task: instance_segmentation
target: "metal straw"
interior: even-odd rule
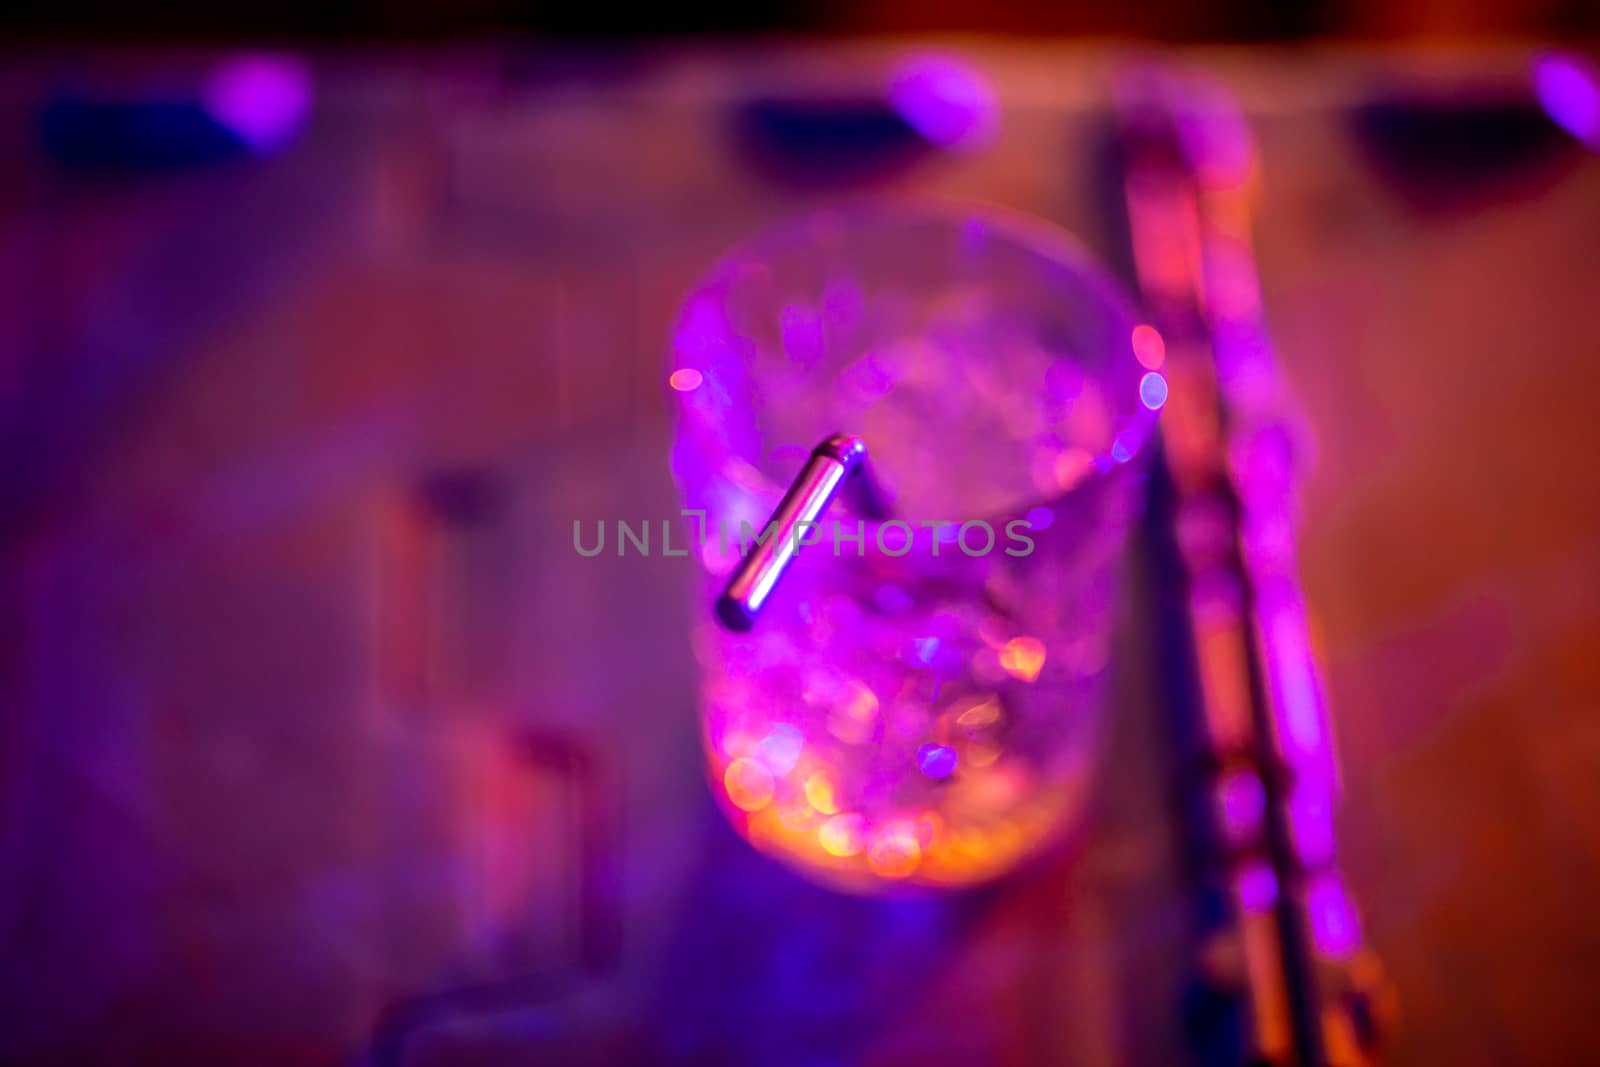
[[[716,613],[726,628],[739,632],[750,630],[779,580],[798,555],[806,530],[813,527],[844,486],[851,486],[857,497],[857,509],[867,517],[880,518],[885,511],[883,498],[866,469],[867,447],[860,437],[838,432],[819,444],[776,508],[766,526],[732,574],[716,605]]]

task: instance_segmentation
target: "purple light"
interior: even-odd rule
[[[797,762],[804,744],[803,734],[795,727],[788,724],[780,724],[773,727],[766,737],[756,747],[755,754],[771,772],[778,775],[787,774]]]
[[[808,366],[816,362],[823,354],[823,334],[821,317],[812,307],[800,303],[793,303],[784,307],[780,315],[780,329],[784,349],[795,362]]]
[[[1236,889],[1242,907],[1249,912],[1258,914],[1269,911],[1277,902],[1279,890],[1278,880],[1272,868],[1264,864],[1252,864],[1239,872],[1236,879]]]
[[[983,250],[991,235],[991,228],[982,218],[975,216],[966,220],[961,227],[961,246],[963,253],[974,254]]]
[[[1237,840],[1245,838],[1261,824],[1266,808],[1264,787],[1259,778],[1253,772],[1242,770],[1231,773],[1223,779],[1219,786],[1219,798],[1223,821],[1230,836]]]
[[[732,330],[726,312],[713,295],[700,295],[687,303],[682,312],[674,338],[674,346],[681,359],[707,361],[722,345],[722,339]]]
[[[1310,867],[1331,862],[1335,851],[1334,831],[1330,799],[1326,791],[1318,788],[1316,783],[1307,781],[1298,787],[1288,805],[1288,818],[1293,839],[1301,860]]]
[[[943,54],[920,54],[909,58],[897,66],[889,78],[888,95],[890,103],[906,122],[931,143],[943,148],[961,148],[965,150],[980,148],[992,140],[999,127],[999,110],[996,93],[981,72],[972,65]]]
[[[957,764],[957,754],[951,747],[930,743],[922,746],[918,749],[916,757],[919,769],[927,777],[937,779],[948,778],[954,771]]]
[[[1046,372],[1045,380],[1046,386],[1052,396],[1060,400],[1072,400],[1077,398],[1082,392],[1086,376],[1082,368],[1068,359],[1058,359],[1052,363]]]
[[[1164,377],[1159,373],[1152,371],[1143,376],[1140,382],[1139,390],[1141,400],[1145,407],[1153,411],[1161,408],[1167,400],[1168,394],[1168,386]]]
[[[1593,147],[1600,148],[1600,77],[1592,66],[1569,54],[1553,53],[1541,56],[1534,62],[1533,79],[1535,93],[1540,103],[1553,121],[1578,139]]]
[[[1361,938],[1359,921],[1353,905],[1341,884],[1333,876],[1325,876],[1313,882],[1307,892],[1307,907],[1313,940],[1319,952],[1328,958],[1339,959],[1348,958],[1359,946]]]
[[[892,615],[899,615],[909,611],[914,605],[913,599],[905,589],[895,583],[884,583],[874,592],[874,601],[881,610]]]
[[[828,284],[822,296],[823,312],[828,325],[839,331],[851,329],[858,323],[865,307],[865,298],[861,287],[854,282],[836,280]]]
[[[1323,708],[1310,645],[1310,637],[1301,616],[1283,610],[1276,612],[1266,627],[1273,656],[1269,667],[1279,705],[1279,718],[1294,749],[1306,760],[1315,760],[1326,755],[1323,725]]]
[[[237,56],[225,61],[212,72],[204,88],[204,102],[207,111],[217,122],[229,128],[255,153],[264,155],[287,145],[298,133],[309,110],[312,94],[312,80],[307,63],[296,57],[279,54],[251,53]]]
[[[1041,531],[1049,528],[1054,519],[1054,512],[1051,508],[1044,506],[1032,508],[1025,517],[1032,531]]]

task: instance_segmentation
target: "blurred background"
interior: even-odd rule
[[[1113,664],[1114,714],[1084,826],[1043,860],[979,892],[883,900],[821,890],[752,851],[719,814],[705,783],[690,628],[701,620],[693,560],[572,557],[572,518],[675,515],[665,366],[677,304],[724,250],[774,222],[849,194],[932,195],[1019,209],[1065,226],[1133,284],[1104,176],[1116,74],[1132,59],[1203,74],[1237,103],[1257,144],[1254,242],[1266,319],[1307,449],[1299,489],[1299,562],[1342,766],[1338,848],[1381,993],[1379,1063],[1459,1065],[1600,1063],[1600,467],[1600,427],[1588,394],[1600,348],[1600,89],[1595,8],[1575,2],[1152,5],[754,4],[732,16],[413,2],[166,12],[74,3],[13,13],[0,78],[0,1062],[32,1063],[1168,1064],[1237,1062],[1223,1006],[1208,1001],[1181,796],[1187,745],[1167,700],[1165,654],[1142,623],[1164,598],[1159,569],[1135,564]],[[929,118],[890,89],[919,68],[955,80]]]

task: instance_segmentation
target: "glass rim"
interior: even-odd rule
[[[969,199],[922,194],[862,194],[831,203],[769,226],[721,255],[687,294],[674,318],[667,379],[686,371],[704,376],[715,362],[741,363],[740,355],[731,352],[712,360],[685,352],[681,340],[689,310],[696,301],[730,288],[751,258],[761,260],[763,251],[791,243],[796,236],[846,225],[853,216],[895,217],[957,228],[980,223],[988,239],[999,238],[1050,263],[1065,267],[1094,302],[1133,327],[1144,323],[1126,289],[1078,238],[1057,223],[1017,209]],[[679,425],[673,465],[682,485],[681,452],[692,452],[705,477],[720,479],[755,499],[769,512],[789,489],[763,471],[756,460],[708,430],[709,419],[695,408],[693,393],[672,388]],[[1073,483],[1055,491],[1041,491],[998,513],[963,517],[960,522],[981,520],[996,526],[1026,516],[1041,507],[1053,507],[1110,477],[1141,454],[1156,424],[1159,411],[1144,404],[1139,393],[1143,375],[1133,375],[1132,403],[1114,412],[1116,429],[1106,449],[1090,456],[1089,466]],[[843,499],[835,503],[833,513],[862,523],[868,538],[868,555],[875,554],[878,530],[890,523],[911,525],[916,541],[936,535],[920,523],[952,520],[894,516],[878,519],[862,516]],[[1120,353],[1139,368],[1130,330]],[[855,432],[852,427],[840,426],[829,432]],[[816,442],[795,443],[797,447],[811,448]]]

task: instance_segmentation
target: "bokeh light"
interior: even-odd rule
[[[233,57],[220,64],[210,75],[204,88],[205,109],[217,122],[233,131],[252,151],[262,155],[282,148],[295,138],[306,120],[312,102],[312,80],[309,65],[294,55],[267,53],[249,53]]]
[[[692,391],[700,387],[703,381],[703,376],[700,371],[692,368],[682,368],[673,372],[669,377],[669,385],[675,390],[682,392]]]
[[[1593,65],[1570,53],[1548,53],[1536,58],[1533,67],[1533,81],[1535,93],[1541,105],[1553,121],[1578,139],[1593,147],[1600,148],[1600,72]]]
[[[1008,641],[1000,653],[1000,663],[1003,669],[1013,677],[1026,682],[1032,682],[1036,680],[1045,663],[1046,653],[1044,644],[1036,638],[1029,636],[1021,636]]]
[[[996,92],[982,71],[971,63],[947,54],[925,53],[909,57],[895,68],[889,80],[888,95],[891,104],[904,120],[930,143],[942,148],[968,150],[982,147],[993,139],[999,127],[1000,111]]]
[[[836,857],[849,857],[860,853],[865,845],[866,821],[861,815],[853,813],[843,813],[829,819],[819,830],[818,837],[821,847],[829,854]]]
[[[867,860],[869,868],[880,877],[897,880],[907,878],[915,872],[922,859],[922,852],[915,825],[903,820],[898,820],[883,827],[872,839],[867,850]]]
[[[829,815],[837,813],[838,809],[834,787],[827,775],[819,772],[810,776],[805,782],[804,791],[808,803],[819,813]]]
[[[773,775],[759,762],[749,758],[739,758],[732,761],[728,766],[723,779],[729,799],[735,807],[747,812],[759,811],[771,803],[774,793]]]
[[[1163,337],[1154,327],[1147,324],[1142,324],[1134,328],[1131,337],[1134,354],[1141,365],[1152,371],[1159,370],[1165,361],[1166,349]]]
[[[945,745],[930,743],[919,748],[916,758],[918,766],[922,773],[930,778],[939,779],[947,778],[955,771],[958,760],[955,750]]]

